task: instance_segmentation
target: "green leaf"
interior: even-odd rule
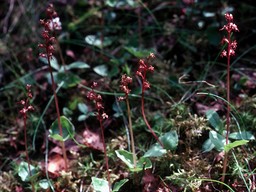
[[[26,182],[30,180],[30,175],[28,165],[28,163],[23,161],[19,164],[18,169],[18,175],[24,183],[25,182]],[[32,176],[35,175],[35,171],[36,171],[35,167],[32,165],[30,165],[30,168]]]
[[[101,49],[104,47],[111,45],[113,41],[108,37],[104,37],[103,43],[100,38],[95,35],[89,35],[85,37],[85,42],[90,45],[92,45]]]
[[[134,167],[133,158],[133,154],[125,150],[116,150],[115,152],[118,158],[119,158],[127,165],[129,169],[133,169]]]
[[[175,150],[177,148],[178,144],[178,135],[176,131],[171,131],[166,133],[158,139],[160,139],[160,140],[163,144],[165,149],[168,150]]]
[[[64,116],[61,116],[60,119],[61,124],[62,128],[62,133],[63,135],[61,137],[59,130],[58,123],[58,119],[55,120],[52,124],[49,131],[49,137],[53,138],[53,139],[61,141],[65,141],[69,139],[69,138],[73,138],[75,133],[75,129],[74,126],[69,119]]]
[[[224,146],[226,142],[226,139],[221,135],[215,131],[210,131],[209,133],[209,137],[211,141],[214,145],[217,150],[220,151],[224,150]]]
[[[144,157],[141,157],[137,163],[137,165],[135,169],[129,169],[132,171],[138,172],[144,170],[151,169],[152,167],[152,163],[149,158],[142,156]]]
[[[139,5],[137,1],[131,0],[106,0],[105,4],[108,6],[113,7],[119,8],[124,7],[128,5],[134,8],[135,7]]]
[[[224,132],[223,131],[224,126],[217,112],[213,110],[209,110],[206,112],[206,116],[211,125],[214,129],[220,133]]]
[[[255,140],[255,138],[253,134],[249,131],[244,131],[240,132],[234,132],[229,135],[230,140],[231,139],[240,140]]]
[[[224,151],[227,152],[228,152],[232,149],[238,146],[244,145],[248,143],[250,141],[246,140],[238,140],[240,141],[235,141],[224,146]]]
[[[72,73],[68,72],[70,73],[58,72],[60,73],[57,73],[56,79],[56,83],[58,83],[58,84],[62,82],[64,82],[63,87],[64,88],[68,88],[73,87],[80,83],[81,79],[76,75]]]
[[[66,70],[75,69],[83,69],[90,68],[90,66],[86,63],[81,61],[78,61],[74,62],[70,64],[65,66],[66,68]],[[64,67],[63,65],[61,69],[63,69],[64,71]]]
[[[133,158],[133,154],[125,150],[116,150],[115,152],[118,158],[120,158],[128,167],[130,171],[137,172],[141,171],[145,169],[148,169],[152,167],[152,163],[151,162],[148,158],[144,157],[141,157],[137,162],[136,167],[134,167]]]
[[[88,106],[86,104],[82,103],[78,103],[78,107],[79,111],[85,114],[89,113],[88,112]]]
[[[151,146],[151,147],[144,155],[144,157],[160,157],[167,153],[166,149],[163,149],[161,145],[159,143],[155,143],[155,144]]]
[[[104,76],[108,76],[108,69],[106,65],[101,65],[97,66],[93,68],[94,72],[101,76],[106,77]]]
[[[94,177],[92,177],[92,183],[93,187],[96,192],[109,192],[109,185],[107,180],[106,182],[106,180]]]
[[[148,50],[142,49],[144,50],[139,50],[138,48],[132,47],[125,47],[125,51],[126,49],[129,53],[138,58],[143,58],[148,57],[150,53],[155,52],[152,50]]]
[[[88,117],[89,116],[82,114],[84,115],[79,115],[78,117],[78,121],[83,121],[87,119]]]
[[[123,179],[119,181],[114,184],[113,191],[111,192],[118,192],[123,185],[129,181],[128,179]]]
[[[215,146],[212,142],[211,139],[208,138],[203,144],[202,148],[203,152],[208,152],[212,150]]]
[[[49,188],[50,187],[49,183],[47,179],[43,179],[39,181],[39,184],[40,188],[45,189],[45,190]]]
[[[50,61],[51,67],[56,70],[58,71],[60,68],[60,67],[57,60],[53,55]],[[48,59],[43,57],[39,57],[39,60],[45,64],[48,65]]]

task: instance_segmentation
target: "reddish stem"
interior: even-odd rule
[[[50,62],[50,56],[48,48],[47,47],[49,46],[46,46],[46,51],[49,68],[49,70],[51,78],[53,94],[54,94],[55,106],[57,114],[57,119],[59,131],[61,137],[63,136],[63,132],[61,124],[60,115],[59,107],[58,102],[58,98],[56,93],[56,89],[55,82],[52,71],[52,68]],[[61,143],[62,151],[63,153],[64,163],[65,161],[64,165],[65,171],[66,171],[68,167],[67,164],[68,164],[67,161],[67,157],[66,152],[65,145],[64,141],[59,142]]]
[[[104,130],[102,122],[102,118],[100,110],[98,110],[98,117],[100,125],[101,131],[101,136],[103,144],[104,156],[106,165],[107,173],[108,180],[109,192],[111,192],[111,188],[110,177],[109,168],[108,159],[106,147],[104,134]]]
[[[143,85],[142,87],[142,91],[141,100],[141,109],[144,121],[150,131],[159,144],[163,147],[161,148],[164,148],[164,146],[162,142],[160,141],[158,137],[153,130],[148,122],[145,114],[144,105],[144,93],[145,89]],[[145,84],[143,82],[141,83]],[[143,81],[145,80],[141,80]]]
[[[230,58],[231,40],[231,32],[228,32],[228,36],[227,38],[229,43],[227,45],[227,78],[226,82],[227,96],[227,105],[226,122],[226,146],[228,143],[228,141],[230,129]],[[221,181],[224,182],[225,180],[225,176],[227,168],[228,158],[228,154],[226,151],[224,154],[223,168]]]

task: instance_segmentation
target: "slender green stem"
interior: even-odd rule
[[[130,133],[131,145],[131,146],[133,157],[134,168],[136,168],[136,156],[135,147],[134,138],[132,126],[131,113],[130,106],[129,102],[128,95],[126,95],[126,102],[127,110],[128,120]]]

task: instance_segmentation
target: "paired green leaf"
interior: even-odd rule
[[[108,76],[108,69],[106,65],[100,65],[95,67],[94,66],[93,71],[99,75],[104,77]]]
[[[53,55],[51,59],[50,58],[50,63],[52,68],[58,71],[60,68],[60,67],[57,60]],[[48,65],[48,59],[44,57],[39,57],[39,60],[45,64]]]
[[[206,116],[208,120],[211,125],[217,132],[222,133],[224,128],[223,122],[221,120],[217,112],[213,110],[209,110],[206,112]]]
[[[226,139],[221,135],[215,131],[210,131],[209,133],[209,137],[211,141],[214,145],[215,147],[218,151],[222,151],[224,148],[225,142],[226,144]]]
[[[138,58],[143,58],[148,57],[149,54],[155,51],[151,50],[147,50],[143,49],[144,50],[139,50],[138,48],[132,47],[125,47],[125,51],[126,49],[129,53]]]
[[[168,150],[175,150],[177,148],[178,144],[178,135],[176,131],[171,131],[166,133],[158,139],[160,139],[160,140],[163,144],[165,149]]]
[[[94,177],[92,177],[92,184],[95,192],[109,192],[109,185],[107,180],[106,182],[106,180]]]
[[[215,146],[212,142],[211,139],[208,138],[203,144],[202,148],[203,152],[208,152],[212,150],[212,148],[213,150]]]
[[[232,149],[239,146],[247,144],[249,141],[247,140],[238,140],[240,141],[235,141],[224,146],[224,151],[227,152],[228,152]]]
[[[19,164],[18,169],[18,175],[21,179],[22,181],[27,182],[30,180],[30,175],[28,165],[28,163],[23,161]],[[36,174],[36,168],[32,165],[30,165],[30,168],[32,176]]]
[[[128,182],[128,179],[123,179],[119,181],[114,184],[113,191],[111,192],[118,192],[124,184]]]
[[[90,45],[97,47],[101,49],[104,47],[111,45],[113,41],[112,39],[108,37],[104,37],[103,43],[102,40],[100,38],[95,35],[89,35],[85,37],[85,42]]]
[[[66,71],[67,70],[76,69],[83,69],[90,68],[90,67],[87,63],[80,61],[76,61],[74,62],[69,64],[65,66]],[[60,71],[64,71],[64,67],[63,65],[60,69]]]
[[[75,128],[74,126],[69,119],[64,116],[62,116],[60,117],[60,121],[62,128],[62,137],[60,134],[58,124],[58,120],[56,119],[52,124],[49,131],[50,134],[49,135],[50,137],[56,140],[63,141],[65,141],[69,139],[74,137],[75,132]]]
[[[163,149],[161,145],[159,143],[155,143],[155,144],[151,146],[151,147],[144,155],[144,157],[160,157],[167,153],[166,149]]]
[[[229,135],[230,140],[231,139],[240,140],[255,140],[255,138],[253,134],[249,131],[244,131],[240,132],[234,132]]]
[[[130,171],[137,172],[147,169],[152,168],[152,164],[150,160],[151,159],[149,159],[145,157],[141,157],[136,163],[136,167],[134,167],[133,158],[133,154],[125,150],[116,150],[115,152],[118,158],[119,158],[127,165],[130,170]]]

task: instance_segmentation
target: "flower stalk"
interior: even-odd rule
[[[100,94],[97,94],[94,90],[95,87],[97,87],[97,83],[95,82],[94,81],[92,87],[91,85],[91,89],[87,94],[87,98],[92,101],[94,102],[96,110],[97,110],[97,118],[99,122],[101,131],[101,137],[103,144],[104,155],[106,167],[108,180],[109,192],[111,191],[111,184],[110,179],[109,166],[107,153],[105,140],[104,133],[103,120],[108,118],[108,115],[104,112],[103,101],[103,100]]]
[[[227,33],[227,37],[224,37],[221,42],[222,44],[226,44],[227,46],[227,48],[222,51],[221,56],[222,57],[226,57],[227,59],[227,72],[226,85],[227,93],[226,91],[227,97],[227,104],[226,123],[226,145],[228,144],[229,140],[228,141],[230,130],[230,58],[235,55],[235,51],[237,47],[237,43],[236,40],[232,40],[231,35],[232,37],[232,32],[235,31],[235,32],[239,31],[236,24],[233,23],[233,15],[231,14],[226,13],[225,16],[226,22],[227,20],[227,25],[225,25],[219,30],[225,30]],[[223,169],[221,181],[224,182],[225,180],[226,171],[227,167],[228,159],[228,155],[226,151],[224,155]]]
[[[131,146],[133,158],[133,163],[135,169],[137,165],[136,158],[136,154],[135,147],[134,136],[132,127],[131,112],[130,107],[129,100],[128,96],[131,90],[128,88],[128,84],[131,84],[132,82],[132,78],[128,76],[125,74],[126,75],[122,75],[121,79],[121,83],[120,88],[125,94],[125,96],[123,97],[118,97],[119,101],[124,100],[126,101],[127,112],[128,120],[128,124],[130,135]]]
[[[31,163],[28,152],[27,137],[27,112],[34,111],[34,107],[31,105],[29,103],[33,96],[31,90],[31,85],[27,84],[26,87],[27,94],[27,98],[26,100],[22,100],[18,103],[24,107],[18,112],[23,116],[24,130],[24,139],[25,147],[26,159],[28,164],[28,168],[30,179],[32,176],[32,174],[30,166],[31,166]],[[31,181],[32,191],[34,192],[35,190],[34,184],[32,180]]]
[[[56,91],[56,87],[55,80],[54,80],[52,67],[50,62],[53,56],[55,49],[53,45],[55,42],[56,44],[56,39],[53,34],[54,30],[56,29],[60,30],[61,26],[58,21],[60,20],[58,18],[56,21],[57,16],[57,12],[54,9],[53,5],[51,3],[46,10],[46,13],[49,18],[48,20],[40,20],[40,24],[44,27],[44,31],[42,32],[42,36],[44,40],[44,43],[37,46],[40,48],[45,49],[45,53],[40,53],[39,56],[42,57],[46,58],[48,63],[48,67],[52,84],[52,89],[54,96],[55,106],[57,115],[57,119],[59,131],[60,136],[63,136],[63,132],[60,117],[60,112],[59,108],[58,99]],[[61,144],[64,161],[64,164],[65,172],[68,168],[68,160],[67,158],[65,144],[63,140],[59,143]]]
[[[162,147],[163,149],[164,147],[164,146],[162,142],[160,141],[158,137],[153,130],[150,125],[148,121],[147,120],[145,113],[144,104],[144,95],[146,90],[150,88],[150,83],[147,81],[146,76],[147,72],[152,72],[154,71],[154,67],[150,65],[148,65],[148,61],[151,59],[154,59],[155,57],[153,53],[151,53],[147,58],[146,60],[139,60],[139,67],[137,71],[136,70],[136,75],[140,77],[142,81],[142,85],[141,102],[141,110],[143,118],[144,121],[149,130],[153,136]]]

